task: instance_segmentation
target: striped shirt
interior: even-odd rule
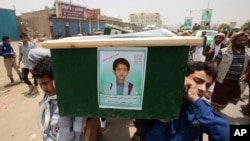
[[[234,80],[238,80],[242,73],[243,69],[245,54],[245,50],[243,49],[242,48],[241,52],[236,52],[233,48],[233,59],[228,71],[225,78]],[[222,59],[222,52],[220,51],[218,55],[216,57],[214,61],[220,63]]]

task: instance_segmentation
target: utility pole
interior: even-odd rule
[[[209,8],[210,0],[208,0],[207,11]]]
[[[185,11],[189,12],[191,18],[192,12],[197,11],[198,10],[187,10]]]

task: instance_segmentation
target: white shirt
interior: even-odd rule
[[[218,54],[221,48],[219,47],[221,47],[221,43],[218,45],[214,44],[214,55],[212,61],[213,61]]]
[[[22,62],[22,68],[29,68],[30,66],[28,58],[29,51],[34,48],[36,47],[32,44],[32,43],[28,41],[26,44],[23,44],[23,42],[19,43],[19,62],[23,61]]]

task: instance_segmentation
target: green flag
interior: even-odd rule
[[[186,17],[184,21],[184,27],[182,28],[187,29],[192,29],[192,17]]]
[[[201,22],[206,23],[210,23],[211,21],[212,13],[212,9],[205,9],[207,10],[203,10],[202,13]]]

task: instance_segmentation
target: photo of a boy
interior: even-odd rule
[[[116,77],[116,80],[115,80],[111,83],[106,86],[105,90],[105,94],[120,95],[137,95],[137,91],[134,85],[130,82],[126,80],[127,75],[128,76],[130,68],[130,65],[128,61],[124,58],[119,58],[115,60],[114,59],[113,66],[113,72]]]

